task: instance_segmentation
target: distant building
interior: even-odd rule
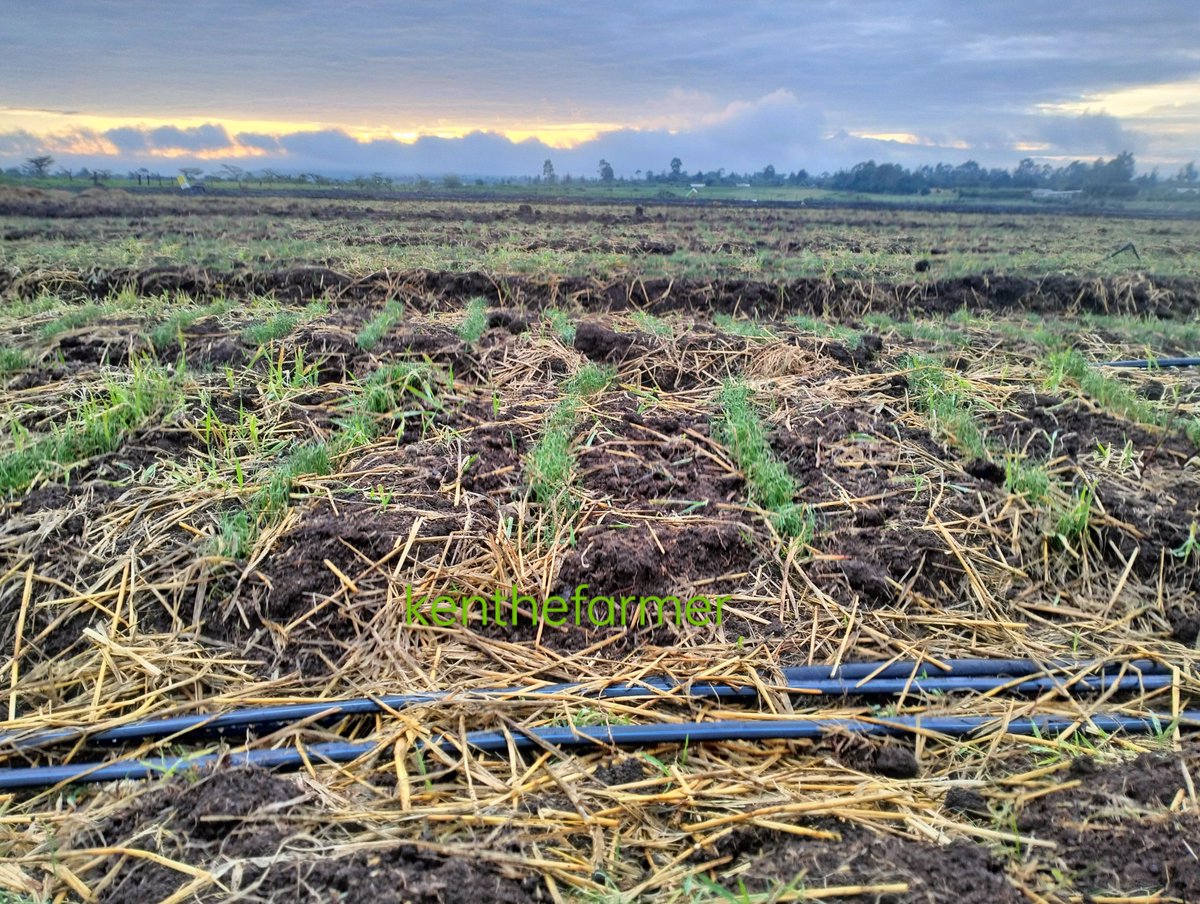
[[[1037,200],[1068,201],[1074,197],[1082,193],[1081,190],[1062,190],[1040,189],[1032,189],[1032,199]]]
[[[690,188],[698,190],[706,187],[706,183],[691,183],[689,186]]]

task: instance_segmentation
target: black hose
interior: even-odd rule
[[[1024,717],[1007,721],[994,717],[913,717],[881,719],[742,720],[582,727],[551,726],[508,732],[484,731],[467,733],[465,739],[445,738],[433,743],[450,754],[460,750],[460,741],[478,752],[493,752],[551,746],[563,749],[610,746],[618,747],[728,740],[778,740],[819,739],[829,734],[846,733],[871,736],[904,735],[917,731],[951,737],[965,737],[989,728],[1017,735],[1053,735],[1081,725],[1080,720],[1058,717]],[[276,769],[301,769],[309,763],[347,763],[376,752],[382,745],[377,742],[328,742],[301,748],[242,751],[229,754],[211,753],[193,757],[167,757],[99,763],[0,769],[0,790],[43,788],[70,782],[97,782],[150,778],[192,769],[206,769],[221,763]],[[1161,733],[1170,725],[1200,727],[1200,711],[1187,711],[1177,714],[1151,714],[1142,718],[1099,713],[1081,721],[1101,732]]]
[[[1125,368],[1183,368],[1200,366],[1200,357],[1176,357],[1174,358],[1138,359],[1118,360],[1098,363],[1097,366]]]
[[[168,738],[174,740],[242,735],[253,729],[261,735],[305,720],[325,725],[351,716],[372,715],[433,703],[481,703],[558,694],[573,694],[602,699],[639,698],[676,694],[686,698],[757,698],[756,684],[735,685],[727,682],[701,682],[684,685],[668,678],[649,678],[636,683],[624,683],[594,690],[578,683],[562,683],[533,688],[480,689],[457,692],[432,692],[242,708],[223,713],[140,720],[95,732],[84,726],[0,734],[0,750],[28,752],[85,738],[91,744],[111,745]],[[1107,665],[1096,673],[1068,676],[1045,675],[1050,670],[1068,669],[1078,672],[1096,668],[1096,663],[1073,663],[1048,666],[1027,660],[949,660],[945,669],[915,662],[846,664],[840,667],[816,666],[782,669],[783,685],[773,685],[769,676],[762,676],[765,684],[786,693],[828,696],[891,696],[902,694],[1003,691],[1022,694],[1061,690],[1088,692],[1157,690],[1170,684],[1171,671],[1147,659],[1128,663],[1124,675],[1109,671]]]

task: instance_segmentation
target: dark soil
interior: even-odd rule
[[[228,859],[277,858],[270,866],[246,865],[234,887],[249,901],[306,900],[362,900],[432,904],[478,904],[483,901],[520,902],[542,899],[541,881],[483,860],[446,856],[403,845],[332,859],[310,854],[294,859],[287,852],[305,849],[303,829],[285,819],[300,812],[305,796],[294,782],[257,769],[240,768],[215,771],[192,783],[184,779],[139,798],[95,829],[98,838],[82,840],[97,846],[126,846],[150,850],[174,860],[207,869]],[[107,867],[116,871],[98,899],[107,902],[147,902],[165,899],[189,880],[178,872],[145,859],[111,857]],[[224,900],[224,894],[210,888],[203,900]]]
[[[1022,808],[1017,827],[1022,833],[1057,843],[1054,852],[1035,847],[1026,854],[1045,869],[1057,868],[1072,877],[1075,888],[1088,894],[1145,895],[1160,892],[1181,901],[1200,901],[1200,861],[1195,843],[1200,837],[1200,817],[1195,812],[1173,813],[1167,809],[1179,792],[1189,793],[1184,776],[1184,766],[1195,775],[1200,759],[1194,746],[1182,756],[1143,755],[1131,763],[1099,768],[1092,759],[1077,760],[1063,780],[1079,779],[1081,784],[1064,791],[1037,798]]]
[[[704,515],[716,513],[717,503],[731,503],[745,499],[745,485],[742,477],[722,468],[702,451],[697,437],[706,437],[710,431],[704,419],[684,419],[674,414],[639,414],[634,397],[622,395],[605,408],[606,423],[616,436],[603,435],[603,440],[580,450],[579,482],[594,495],[619,500],[623,507],[677,510],[683,509]]]
[[[778,284],[734,278],[697,280],[643,279],[604,283],[588,277],[565,277],[547,280],[534,277],[434,271],[380,272],[355,278],[324,267],[301,266],[280,270],[215,270],[199,267],[168,266],[143,269],[92,270],[75,273],[32,273],[0,280],[0,289],[29,299],[45,292],[101,298],[130,287],[147,296],[180,292],[199,299],[269,295],[294,302],[329,296],[340,302],[400,297],[428,306],[430,298],[462,299],[479,296],[499,305],[540,309],[569,296],[588,311],[624,310],[643,305],[656,315],[673,311],[737,313],[743,316],[778,318],[791,312],[854,318],[868,311],[902,314],[948,314],[963,309],[1000,313],[1082,311],[1107,314],[1143,314],[1169,319],[1188,319],[1200,308],[1200,282],[1193,279],[1149,276],[1126,280],[1056,276],[1037,279],[1010,276],[978,275],[906,284],[871,283],[839,278],[805,278]]]
[[[869,900],[882,904],[1016,904],[1024,900],[1005,878],[1004,863],[981,846],[962,840],[943,847],[907,838],[880,834],[853,824],[826,820],[813,827],[839,832],[842,840],[833,842],[806,838],[764,829],[740,830],[718,843],[717,853],[736,863],[749,861],[750,866],[742,875],[749,892],[773,892],[798,878],[810,893],[824,886],[908,883],[909,892],[871,896]]]

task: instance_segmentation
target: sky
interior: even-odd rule
[[[11,5],[0,18],[0,167],[46,152],[61,166],[174,171],[188,165],[351,175],[535,175],[550,158],[558,174],[595,175],[602,158],[622,177],[663,170],[678,156],[685,170],[833,171],[867,159],[912,165],[973,159],[986,166],[1014,167],[1024,156],[1055,165],[1133,151],[1141,172],[1157,167],[1166,176],[1200,155],[1200,7],[1189,0],[1009,0],[1000,4],[955,0],[766,0],[579,3],[565,0],[286,0],[41,0]]]

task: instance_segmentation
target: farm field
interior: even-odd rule
[[[891,210],[326,200],[12,192],[0,195],[0,647],[6,714],[0,769],[182,756],[148,781],[57,783],[0,795],[0,900],[149,900],[641,901],[1200,901],[1199,743],[1182,713],[1200,706],[1200,370],[1097,366],[1111,360],[1200,354],[1200,220]],[[1151,660],[1169,680],[1090,693],[904,689],[886,697],[785,692],[783,669],[847,663],[918,663],[903,678],[935,676],[947,661],[987,658],[1105,665],[1133,681]],[[21,738],[68,725],[99,732],[140,718],[218,713],[242,706],[442,692],[444,697],[337,720],[315,718],[212,738],[29,746]],[[653,723],[919,720],[888,738],[836,728],[818,738],[575,746],[531,729],[599,733]],[[720,616],[633,623],[534,619],[531,604],[587,587],[587,598],[721,599]],[[444,625],[412,601],[499,596],[498,619],[477,608]],[[299,769],[276,772],[231,764],[242,751],[300,750]],[[1149,733],[1102,731],[1094,714],[1160,718]],[[943,717],[983,718],[983,728],[962,738],[919,725]],[[679,686],[641,695],[600,697],[601,688],[666,678]],[[359,743],[361,756],[325,763],[320,744]],[[685,692],[712,681],[757,692],[730,698]],[[1068,730],[1005,731],[1032,716],[1060,719]],[[499,733],[499,751],[476,749],[477,732]]]

